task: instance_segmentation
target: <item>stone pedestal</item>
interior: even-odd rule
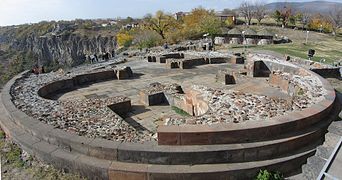
[[[132,78],[133,76],[133,72],[130,67],[124,67],[120,69],[116,69],[116,75],[118,80],[127,79]]]
[[[230,60],[230,63],[235,64],[244,64],[245,62],[244,58],[240,56],[232,56]]]
[[[139,96],[140,94],[140,102],[147,106],[150,106],[164,104],[168,104],[168,102],[164,94],[164,92],[158,92],[149,94],[148,92],[144,91],[140,91]]]
[[[220,70],[216,75],[216,81],[219,82],[220,82],[226,85],[232,84],[236,84],[236,74],[233,72],[230,73],[230,72]]]
[[[130,112],[132,109],[131,105],[131,101],[130,100],[126,100],[126,101],[116,103],[108,106],[108,108],[109,108],[114,112],[118,114],[119,116],[123,116]]]

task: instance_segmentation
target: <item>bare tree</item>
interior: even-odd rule
[[[292,15],[292,8],[288,5],[284,5],[283,9],[280,12],[282,22],[282,26],[285,27],[288,25],[290,18]]]
[[[340,28],[342,27],[342,8],[340,5],[339,7],[335,6],[334,10],[330,11],[329,16],[330,19],[333,26],[333,31],[336,36],[336,31]]]
[[[266,14],[266,10],[265,5],[264,3],[260,1],[256,1],[254,5],[254,16],[258,21],[259,26],[260,25],[262,18],[263,20]]]
[[[251,24],[251,20],[254,14],[254,11],[253,6],[249,1],[246,1],[242,2],[239,9],[241,14],[242,14],[247,22],[247,25],[250,25]]]

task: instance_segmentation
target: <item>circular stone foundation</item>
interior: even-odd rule
[[[299,168],[314,151],[315,147],[322,142],[326,128],[338,114],[335,104],[335,92],[328,82],[313,72],[271,56],[258,54],[250,55],[242,65],[238,58],[217,53],[211,54],[186,52],[179,54],[175,53],[149,57],[148,62],[134,61],[126,63],[119,67],[107,65],[74,69],[70,72],[58,72],[36,76],[25,72],[12,79],[2,91],[0,110],[7,114],[1,120],[1,127],[26,151],[59,168],[71,171],[76,171],[90,178],[113,179],[189,179],[225,179],[229,178],[242,179],[253,177],[262,168],[281,171],[288,175]],[[170,106],[180,108],[191,116],[183,117],[171,110]]]

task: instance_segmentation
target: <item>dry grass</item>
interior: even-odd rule
[[[325,62],[330,64],[331,63],[342,60],[342,41],[336,40],[334,36],[326,34],[314,32],[309,32],[308,41],[309,42],[305,43],[306,37],[306,32],[298,30],[284,29],[277,27],[250,26],[252,29],[259,30],[264,28],[270,31],[279,36],[285,36],[289,37],[292,41],[292,43],[282,44],[274,44],[262,46],[248,46],[248,50],[267,50],[274,51],[279,53],[302,58],[307,59],[307,53],[309,49],[315,49],[316,51],[315,55],[313,59],[315,61],[320,61],[321,59],[325,59]],[[241,45],[235,46],[237,45],[231,45],[227,47],[233,51],[242,51],[244,47]]]

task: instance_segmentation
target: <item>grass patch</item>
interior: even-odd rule
[[[276,52],[285,55],[287,55],[304,59],[308,59],[307,53],[309,49],[315,49],[316,52],[312,60],[318,62],[325,58],[325,64],[331,64],[334,62],[341,60],[342,54],[340,47],[342,47],[342,41],[337,41],[334,36],[326,34],[310,31],[308,41],[305,45],[306,37],[306,32],[299,30],[295,30],[291,29],[275,27],[255,26],[250,26],[257,31],[262,29],[266,29],[271,32],[280,36],[287,36],[293,43],[281,44],[275,44],[259,46],[254,45],[250,45],[246,46],[248,52],[249,51],[267,50]],[[245,46],[241,45],[228,45],[229,49],[234,52],[243,52]]]
[[[173,111],[174,111],[178,114],[182,116],[188,117],[192,115],[189,114],[185,111],[175,106],[173,106],[171,107]]]
[[[0,128],[0,149],[2,170],[1,174],[3,179],[54,179],[75,180],[84,179],[80,175],[68,173],[65,173],[61,171],[56,169],[52,166],[44,164],[36,159],[32,156],[28,156],[24,161],[22,155],[22,150],[15,144],[9,140],[7,140],[4,132]]]

